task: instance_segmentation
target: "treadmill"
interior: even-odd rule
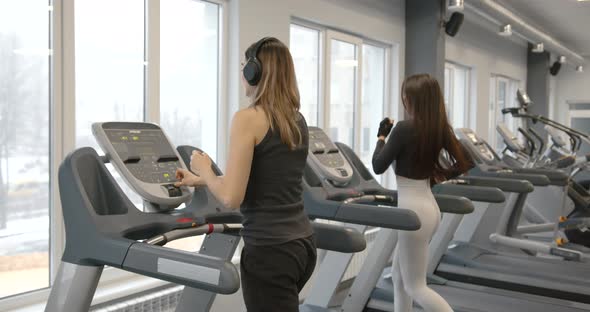
[[[367,217],[375,214],[371,210],[378,208],[389,210],[396,210],[397,200],[397,192],[383,188],[363,165],[358,158],[349,156],[353,152],[345,144],[333,143],[322,129],[315,127],[309,127],[310,152],[307,161],[308,165],[304,175],[305,205],[324,209],[328,208],[327,204],[336,205],[355,203],[363,203],[367,208],[362,213]],[[340,311],[339,305],[341,301],[339,297],[345,290],[348,281],[342,281],[354,255],[328,251],[317,268],[312,287],[306,299],[300,307],[300,311]],[[436,199],[442,210],[458,213],[467,213],[473,211],[472,202],[465,198],[450,195],[436,194]],[[393,247],[397,238],[397,231],[393,231],[382,224],[372,223],[373,227],[381,227],[377,239],[374,243],[370,253]],[[373,229],[363,225],[358,226],[350,225],[363,233]],[[447,191],[451,193],[464,186],[456,185],[449,185]],[[504,196],[499,190],[493,191],[495,198],[503,200]],[[364,266],[374,267],[374,263],[368,265],[365,261]],[[477,197],[482,195],[475,191]],[[380,218],[383,222],[387,219]]]
[[[66,246],[55,282],[45,309],[48,312],[74,311],[78,312],[89,311],[104,265],[186,286],[175,311],[209,311],[217,293],[230,294],[239,290],[240,282],[238,272],[231,260],[239,243],[242,217],[239,212],[226,210],[205,187],[190,188],[174,186],[176,168],[187,168],[192,151],[200,149],[189,146],[180,146],[175,150],[167,136],[158,125],[140,122],[108,122],[93,124],[93,133],[106,155],[100,157],[93,148],[86,147],[75,150],[66,157],[59,168],[59,185],[66,229]],[[342,204],[319,210],[308,209],[309,216],[351,222],[365,222],[379,224],[402,224],[402,228],[415,231],[420,225],[417,215],[410,210],[378,208],[374,210],[375,216],[363,216],[366,207],[360,204],[350,205]],[[366,244],[364,236],[355,229],[338,225],[312,222],[318,248],[344,253],[364,251]],[[206,234],[199,253],[195,253],[161,247],[172,240]],[[111,163],[131,189],[144,199],[144,210],[140,211],[127,197],[104,164]],[[223,172],[213,163],[212,170],[219,176]],[[387,218],[383,222],[377,218]]]
[[[239,275],[231,260],[240,239],[241,215],[219,210],[220,205],[207,190],[174,186],[176,168],[186,168],[164,132],[156,125],[145,123],[130,123],[108,122],[93,125],[93,132],[106,155],[100,157],[93,148],[85,147],[74,150],[64,159],[59,169],[59,185],[66,232],[66,244],[58,272],[45,309],[46,312],[74,311],[79,312],[89,311],[103,268],[107,266],[186,286],[176,311],[208,311],[217,293],[228,294],[236,292],[240,285]],[[162,247],[166,243],[175,239],[207,234],[199,253],[193,253]],[[144,200],[144,211],[140,211],[123,192],[105,165],[110,162],[133,191],[139,194]],[[198,298],[200,305],[192,305],[193,298]],[[191,202],[184,208],[176,208],[182,204]]]
[[[463,218],[472,215],[469,211],[449,210],[439,203],[439,208],[444,212],[442,221],[429,246],[429,256],[428,279],[429,286],[444,297],[451,305],[455,311],[562,311],[569,312],[590,310],[590,305],[521,293],[477,285],[447,280],[433,274],[439,261],[453,237],[455,231]],[[393,285],[391,281],[390,259],[393,248],[391,241],[396,236],[392,233],[380,233],[373,245],[369,256],[365,261],[361,270],[346,294],[343,304],[339,307],[338,311],[393,311]],[[503,192],[531,192],[533,188],[530,182],[519,180],[497,178],[465,176],[434,186],[433,194],[452,194],[469,198],[477,210],[482,206],[504,202],[506,197]],[[344,144],[336,143],[349,160],[362,171],[368,171],[355,153]],[[416,305],[415,309],[420,310]]]
[[[549,244],[543,244],[521,239],[518,231],[520,218],[526,199],[527,192],[507,192],[508,199],[506,204],[494,204],[478,209],[461,223],[451,244],[433,273],[447,280],[560,299],[570,306],[576,302],[590,304],[590,264],[583,262],[585,256],[576,251]],[[468,174],[529,180],[533,184],[547,185],[550,180],[545,175],[545,184],[538,174],[544,174],[545,170],[535,169],[510,169],[493,165],[488,162],[497,158],[491,147],[469,129],[456,129],[457,134],[461,142],[473,156],[477,166]],[[530,248],[531,244],[543,250],[533,254]]]

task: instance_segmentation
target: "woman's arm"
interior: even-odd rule
[[[402,146],[399,136],[400,135],[399,126],[396,126],[392,131],[392,132],[386,144],[384,136],[380,136],[375,148],[372,159],[373,170],[376,174],[380,174],[384,173],[387,169],[397,158]]]
[[[194,152],[191,158],[191,168],[200,175],[212,193],[226,208],[237,209],[239,208],[244,198],[251,169],[252,162],[256,138],[252,126],[252,112],[244,111],[240,111],[235,114],[232,124],[230,134],[229,154],[225,176],[216,176],[211,167],[211,161],[208,156]]]

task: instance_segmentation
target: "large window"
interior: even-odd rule
[[[292,23],[290,48],[294,58],[303,113],[309,124],[322,127],[334,141],[342,142],[352,147],[368,168],[371,168],[371,160],[379,121],[392,110],[387,106],[389,77],[387,59],[390,48],[385,45],[367,41],[362,38],[329,30],[316,29],[312,26],[302,26]],[[324,59],[326,67],[320,65]],[[323,56],[318,51],[324,51]]]
[[[514,134],[518,134],[518,129],[522,124],[520,120],[511,116],[510,114],[503,114],[502,109],[517,106],[516,94],[519,87],[519,81],[507,77],[496,75],[492,75],[490,82],[490,111],[489,115],[490,129],[490,142],[495,149],[499,150],[503,148],[504,144],[501,137],[496,130],[496,126],[501,123],[505,124]]]
[[[329,105],[329,120],[330,130],[329,134],[333,140],[344,143],[350,146],[354,145],[355,104],[357,103],[358,67],[358,45],[354,43],[343,41],[336,39],[330,39],[330,50],[329,93],[329,99],[327,105]]]
[[[218,128],[228,126],[218,122],[220,110],[225,112],[218,99],[221,91],[222,8],[225,4],[193,0],[148,1],[140,0],[95,0],[57,1],[54,7],[49,0],[0,0],[0,297],[10,305],[38,299],[48,291],[12,298],[8,297],[49,287],[54,276],[61,258],[64,232],[56,180],[57,173],[53,169],[58,167],[63,157],[75,147],[90,146],[101,152],[91,131],[91,123],[110,121],[150,121],[162,124],[174,143],[196,145],[204,149],[213,157],[217,156]],[[141,199],[131,191],[116,173],[112,171],[121,186],[141,210]],[[190,250],[197,250],[200,242],[193,240],[177,241],[174,246]]]
[[[372,156],[375,143],[375,139],[378,131],[378,121],[383,120],[387,86],[386,85],[387,78],[386,71],[386,48],[368,44],[363,44],[362,100],[361,105],[362,110],[361,123],[360,152],[361,159],[372,172]]]
[[[76,145],[98,147],[91,131],[92,122],[115,121],[142,121],[144,114],[144,27],[144,0],[128,0],[124,1],[114,0],[77,0],[75,4],[76,116]]]
[[[319,89],[320,65],[320,31],[315,29],[305,27],[293,24],[291,27],[290,39],[291,45],[290,49],[294,62],[296,70],[297,81],[300,94],[300,110],[309,125],[318,126]]]
[[[51,48],[49,42],[52,11],[47,0],[0,1],[0,282],[0,298],[48,287],[50,263],[49,255],[50,167],[50,137],[49,133],[50,87],[49,69],[51,62]]]
[[[144,68],[147,63],[144,59],[144,10],[144,0],[128,0],[124,1],[112,0],[101,1],[99,6],[95,0],[77,0],[75,4],[75,26],[76,112],[76,146],[90,146],[101,151],[92,133],[91,123],[113,121],[144,121]],[[142,199],[124,183],[122,179],[109,163],[108,167],[121,187],[137,206],[142,207]],[[103,22],[108,15],[108,23]]]
[[[452,63],[445,63],[445,82],[444,92],[446,109],[449,121],[454,128],[461,128],[469,126],[469,96],[470,86],[469,82],[470,76],[470,68]]]
[[[169,0],[161,2],[161,13],[160,64],[161,76],[160,114],[161,124],[176,145],[187,144],[199,147],[206,151],[212,158],[216,160],[217,148],[218,80],[219,42],[219,6],[213,3],[188,0]]]

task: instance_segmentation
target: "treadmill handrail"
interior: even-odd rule
[[[527,181],[533,184],[533,186],[547,186],[550,184],[550,180],[545,175],[517,173],[510,169],[495,171],[481,170],[474,170],[469,173],[475,176],[498,178],[510,179],[523,180]]]
[[[441,209],[441,212],[453,214],[469,214],[474,211],[474,207],[473,202],[469,199],[465,197],[452,195],[440,194],[435,195],[438,206],[446,206],[445,210]]]
[[[530,149],[529,153],[528,153],[530,157],[533,157],[535,152],[536,152],[536,145],[533,138],[532,137],[528,132],[523,129],[524,128],[519,127],[518,130],[518,132],[520,132],[526,140],[528,145],[529,145]],[[543,153],[542,152],[542,145],[543,143],[541,141],[541,147],[539,147],[539,154]]]
[[[460,179],[468,181],[469,185],[495,187],[505,192],[524,193],[530,193],[534,191],[534,186],[530,181],[524,180],[488,177],[464,176]]]
[[[354,253],[362,251],[366,248],[366,240],[364,234],[353,228],[324,223],[313,222],[312,226],[314,230],[316,242],[316,247],[319,249],[327,250],[345,253]]]
[[[517,173],[532,174],[542,175],[546,176],[549,180],[551,185],[566,186],[570,177],[564,172],[559,170],[555,170],[535,168],[513,168],[512,170]]]
[[[412,231],[418,230],[421,226],[420,220],[415,212],[411,210],[395,207],[382,207],[370,205],[350,203],[343,203],[339,205],[333,220],[344,222],[393,229]]]
[[[526,113],[522,113],[517,110],[506,112],[506,113],[510,113],[513,117],[521,118],[525,118],[532,119],[533,123],[540,122],[555,128],[564,132],[573,140],[578,141],[578,145],[574,143],[575,149],[579,149],[582,140],[583,141],[590,145],[590,135],[581,132],[550,119],[547,118],[540,115],[534,115]]]
[[[540,146],[539,147],[538,155],[542,155],[545,149],[545,143],[542,137],[531,127],[529,127],[528,130],[539,142]]]
[[[473,201],[493,203],[501,203],[505,201],[505,195],[500,189],[496,187],[480,186],[476,186],[469,184],[452,184],[440,184],[433,187],[433,193],[435,192],[439,194],[459,196],[467,198]],[[469,213],[472,211],[459,212],[465,214]]]

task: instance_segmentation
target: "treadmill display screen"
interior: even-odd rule
[[[344,166],[344,160],[337,147],[323,131],[319,131],[315,129],[309,129],[309,152],[314,155],[319,160],[321,164],[329,168],[338,168]],[[343,176],[347,176],[349,174],[342,173]]]
[[[475,134],[473,133],[468,133],[467,135],[470,140],[475,144],[478,144],[479,143]]]
[[[117,153],[133,176],[139,180],[148,183],[170,183],[176,181],[175,175],[176,169],[181,167],[180,161],[173,150],[171,149],[171,145],[161,130],[152,130],[148,129],[138,130],[114,129],[105,129],[106,135]]]

